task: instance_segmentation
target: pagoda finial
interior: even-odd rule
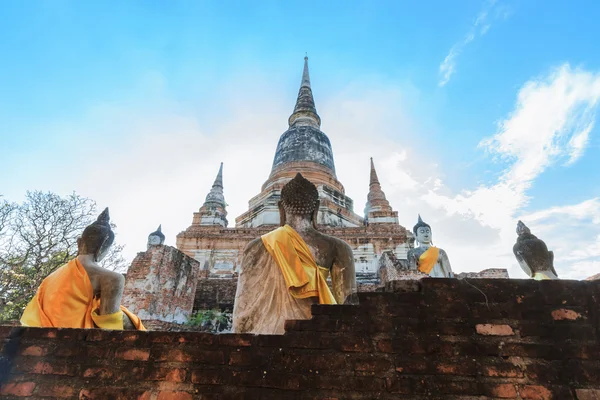
[[[370,182],[370,186],[374,184],[380,184],[379,180],[378,179],[377,172],[376,172],[372,156],[370,159]]]
[[[293,112],[288,121],[290,127],[296,124],[310,126],[319,129],[321,121],[316,109],[311,87],[308,65],[308,57],[304,56],[304,64],[301,83],[296,104]]]
[[[228,224],[226,217],[227,213],[226,208],[227,205],[225,201],[223,190],[223,163],[221,162],[219,170],[211,189],[209,193],[207,194],[204,205],[199,209],[200,218],[199,225],[218,225],[226,227]]]
[[[213,184],[213,188],[216,186],[223,188],[223,179],[222,175],[223,169],[223,162],[221,162],[219,170],[217,175]]]
[[[303,72],[302,76],[301,87],[306,87],[310,88],[311,87],[310,83],[310,79],[308,67],[308,58],[306,55],[304,58],[304,65]]]

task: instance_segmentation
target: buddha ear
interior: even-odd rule
[[[320,200],[317,200],[316,203],[315,209],[312,214],[311,217],[313,227],[316,231],[317,227],[317,221],[319,208],[320,204]]]
[[[278,206],[280,218],[280,226],[284,226],[286,223],[286,216],[282,201],[280,201],[282,200],[278,201]]]
[[[104,251],[107,250],[107,249],[110,245],[107,246],[107,241],[111,240],[109,235],[105,235],[105,236],[102,242],[94,254],[94,261],[96,262],[100,261]]]

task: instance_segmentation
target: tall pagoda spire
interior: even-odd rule
[[[369,192],[367,198],[367,202],[365,206],[365,219],[370,223],[398,223],[397,212],[393,211],[381,187],[374,164],[372,157],[370,160],[370,173]]]
[[[215,189],[221,188],[221,192],[223,188],[223,175],[222,177],[223,171],[223,162],[221,162],[219,170],[212,187],[211,191]]]
[[[304,59],[304,65],[301,83],[294,111],[288,121],[290,127],[297,125],[307,125],[312,126],[318,129],[320,128],[321,120],[317,113],[311,87],[308,65],[308,58],[307,55]]]
[[[226,208],[227,205],[224,198],[223,187],[223,163],[221,163],[219,170],[209,193],[207,194],[204,205],[199,209],[200,221],[200,225],[220,225],[225,227],[229,224],[226,218],[227,213]]]
[[[380,185],[380,183],[378,179],[377,172],[376,172],[372,156],[370,159],[370,169],[371,167],[370,174],[370,188],[374,185]]]

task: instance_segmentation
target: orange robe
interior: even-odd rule
[[[38,327],[83,328],[123,329],[123,312],[127,315],[138,330],[146,330],[139,318],[121,305],[120,310],[112,314],[104,315],[99,315],[99,310],[101,299],[94,296],[93,289],[87,273],[79,261],[75,258],[55,271],[43,280],[35,295],[26,308],[21,318],[21,324],[25,326]]]
[[[303,239],[293,228],[286,224],[282,227],[262,236],[261,238],[267,250],[280,268],[289,291],[290,295],[298,298],[319,297],[319,304],[337,304],[335,299],[328,286],[325,277],[328,272],[326,269],[318,266],[310,250]]]
[[[265,251],[258,252],[255,258],[248,262],[245,257],[239,275],[233,313],[233,332],[238,333],[269,334],[285,334],[285,321],[308,319],[312,318],[311,307],[317,302],[324,304],[337,304],[325,280],[328,270],[318,266],[306,244],[293,228],[286,225],[263,236],[261,244]]]
[[[425,252],[423,252],[419,258],[418,269],[424,273],[429,274],[436,264],[438,260],[439,256],[439,249],[433,246],[428,248]]]

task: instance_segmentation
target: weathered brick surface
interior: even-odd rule
[[[458,400],[509,399],[600,400],[600,282],[500,280],[482,280],[469,284],[456,280],[426,279],[419,282],[388,285],[387,291],[359,294],[359,306],[314,306],[312,320],[288,322],[286,335],[264,336],[153,331],[146,332],[0,327],[0,338],[4,343],[2,365],[11,368],[0,388],[1,398],[116,399],[452,399]]]
[[[200,271],[200,266],[198,262],[175,248],[164,245],[150,247],[146,252],[140,252],[133,261],[127,273],[122,303],[131,311],[137,314],[143,320],[153,320],[180,323],[186,322],[192,313]]]

